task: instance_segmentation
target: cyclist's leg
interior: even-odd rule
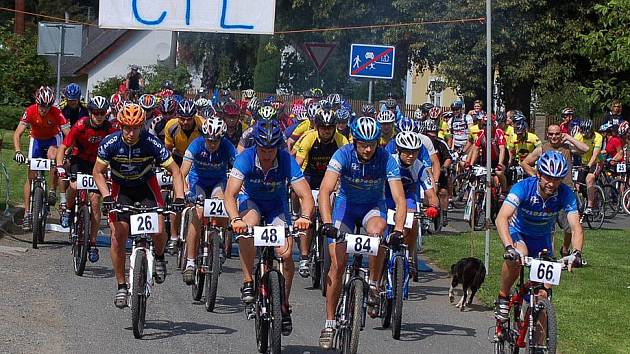
[[[101,221],[101,217],[100,203],[101,197],[100,193],[95,192],[90,194],[91,214],[91,231],[90,229],[91,244],[93,247],[96,243],[96,239],[98,231]]]
[[[253,281],[252,272],[255,259],[255,251],[253,239],[252,237],[238,237],[239,251],[242,273],[243,271],[243,282],[248,283]],[[259,225],[261,212],[258,206],[253,201],[248,199],[246,195],[239,194],[238,198],[239,212],[241,217],[246,224],[251,227]]]
[[[292,258],[293,242],[293,237],[287,237],[286,242],[284,247],[277,247],[275,251],[277,256],[283,260],[283,275],[285,284],[284,288],[285,292],[285,297],[283,312],[288,314],[289,306],[289,302],[293,279],[295,271],[295,265]],[[285,212],[281,212],[276,215],[272,215],[276,213],[265,213],[265,220],[270,220],[269,224],[279,226],[291,225],[291,216],[287,209]]]
[[[329,247],[330,263],[330,268],[326,276],[326,319],[329,321],[335,321],[335,312],[341,291],[343,273],[347,262],[346,243],[336,243],[334,239],[327,238],[326,241]],[[347,205],[347,201],[341,198],[336,199],[332,214],[332,221],[334,226],[338,229],[340,233],[352,233],[355,222],[355,216],[352,212],[352,206]]]
[[[594,196],[595,194],[595,190],[593,187],[596,181],[596,178],[594,173],[588,173],[585,180],[586,184],[587,192],[587,207],[592,209]]]
[[[30,166],[27,171],[27,178],[24,184],[23,191],[24,198],[25,218],[30,212],[30,191],[32,180],[36,178],[36,171],[31,171]],[[29,144],[29,148],[27,157],[29,160],[35,158],[41,157],[42,153],[39,147],[39,142],[31,137]]]
[[[201,230],[201,222],[203,219],[203,207],[196,206],[194,212],[191,213],[190,225],[187,230],[186,240],[187,248],[186,252],[188,261],[187,267],[188,269],[188,264],[193,265],[198,253],[199,242]],[[194,191],[197,196],[202,196],[204,200],[207,194],[205,189],[197,184],[195,185],[190,185],[190,190]]]
[[[126,244],[129,232],[129,213],[110,213],[109,216],[108,221],[111,231],[111,255],[112,263],[117,283],[119,286],[126,284],[125,274]],[[124,192],[120,194],[121,188],[117,183],[112,183],[112,198],[121,204],[132,204],[133,200]]]
[[[510,293],[510,289],[520,274],[520,260],[504,260],[502,267],[500,284],[499,297],[508,297]],[[510,229],[514,247],[524,256],[528,255],[528,250],[525,242],[519,234]]]
[[[387,211],[384,200],[376,207],[369,210],[363,219],[362,223],[368,235],[378,235],[382,237],[387,227]],[[370,279],[370,285],[377,284],[381,277],[383,268],[382,266],[385,255],[385,248],[380,245],[377,257],[373,256],[369,257]]]

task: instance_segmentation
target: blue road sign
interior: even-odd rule
[[[381,79],[392,79],[394,72],[395,47],[393,46],[358,44],[351,44],[351,50],[349,70],[349,76],[354,77]]]

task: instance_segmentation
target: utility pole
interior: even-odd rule
[[[15,0],[15,17],[14,32],[17,34],[23,34],[25,29],[24,15],[25,5],[25,0]]]

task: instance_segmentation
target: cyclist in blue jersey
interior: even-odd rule
[[[318,199],[320,213],[323,223],[321,234],[328,238],[331,261],[330,269],[327,275],[326,308],[326,319],[325,326],[320,335],[320,347],[327,349],[331,348],[336,326],[335,311],[341,291],[342,277],[347,260],[346,243],[334,243],[338,231],[349,233],[354,231],[355,224],[361,224],[368,235],[384,235],[387,227],[387,210],[384,192],[384,184],[389,184],[396,211],[394,231],[389,234],[389,242],[401,242],[406,215],[406,202],[398,165],[394,157],[378,146],[381,135],[380,125],[373,117],[359,117],[351,125],[353,143],[343,146],[332,156],[320,187]],[[372,310],[377,303],[379,294],[377,283],[381,276],[384,256],[384,250],[381,246],[376,257],[370,257],[370,281],[369,304]],[[330,197],[339,181],[340,186],[333,211]]]
[[[421,140],[418,134],[411,131],[404,131],[397,134],[395,140],[398,152],[392,155],[399,165],[401,180],[406,200],[407,210],[410,212],[415,212],[419,201],[420,188],[424,194],[424,205],[426,208],[425,215],[430,218],[436,218],[439,214],[437,193],[434,187],[434,183],[429,172],[418,159],[418,155],[423,145]],[[413,254],[416,248],[417,228],[419,225],[415,219],[411,229],[405,229],[404,236],[405,243],[409,249],[409,255]],[[395,209],[395,203],[393,199],[389,185],[386,185],[386,200],[388,209]],[[415,271],[412,258],[409,258],[410,269]]]
[[[181,211],[184,206],[183,182],[180,171],[166,147],[154,136],[142,128],[145,116],[141,107],[135,104],[128,104],[119,112],[117,118],[122,130],[109,135],[102,140],[97,151],[97,157],[93,172],[94,180],[103,198],[102,210],[108,212],[114,208],[114,202],[131,206],[137,202],[144,206],[163,206],[160,188],[154,172],[156,166],[161,166],[168,170],[173,177],[173,185],[175,197],[172,207],[173,211]],[[127,306],[128,291],[125,276],[125,247],[129,231],[129,214],[125,213],[109,214],[109,225],[111,229],[111,252],[112,262],[118,287],[114,302],[117,307],[122,308]],[[164,257],[166,238],[163,225],[163,218],[160,214],[159,225],[159,233],[153,237],[155,244],[155,280],[158,284],[164,282],[166,275],[166,264]],[[112,185],[110,191],[105,177],[108,165],[111,169]]]
[[[275,120],[259,120],[255,126],[254,132],[255,146],[246,149],[237,156],[229,176],[225,192],[225,206],[230,218],[232,228],[238,239],[242,271],[244,283],[241,289],[241,298],[247,305],[255,301],[252,274],[255,257],[254,243],[252,237],[245,237],[249,228],[260,224],[262,217],[268,225],[284,226],[291,223],[291,216],[288,210],[288,193],[287,186],[290,182],[293,191],[299,197],[302,215],[293,223],[296,230],[307,230],[311,224],[310,216],[313,210],[314,202],[309,186],[294,158],[284,149],[279,148],[285,143],[279,123]],[[295,267],[292,257],[293,240],[288,236],[285,246],[276,248],[277,255],[283,259],[285,296],[282,311],[282,335],[289,335],[292,330],[292,324],[289,307],[289,298]]]
[[[224,191],[227,178],[227,171],[232,166],[236,153],[235,147],[225,136],[227,125],[220,117],[203,113],[205,120],[202,126],[202,136],[194,140],[186,150],[181,168],[182,174],[188,186],[186,196],[188,202],[194,202],[199,198],[203,199],[210,198],[224,199]],[[183,274],[183,279],[186,284],[190,285],[194,283],[195,265],[195,260],[198,254],[199,240],[199,235],[203,218],[203,206],[197,206],[196,212],[192,213],[191,224],[188,230],[186,242],[189,246],[187,250],[187,262]],[[217,219],[217,226],[227,226],[227,223]]]
[[[581,264],[581,252],[583,244],[583,233],[577,208],[575,195],[569,186],[562,184],[562,179],[568,174],[569,168],[566,160],[562,153],[552,150],[542,153],[538,161],[536,176],[530,177],[519,182],[512,187],[496,218],[496,225],[499,236],[505,248],[504,258],[506,259],[502,267],[500,288],[495,310],[495,316],[498,321],[507,321],[509,312],[509,299],[510,289],[520,274],[521,259],[526,256],[537,257],[544,248],[553,253],[552,235],[553,225],[559,212],[563,209],[567,214],[567,218],[571,229],[575,260],[573,264]],[[547,291],[539,291],[538,296],[547,297]]]

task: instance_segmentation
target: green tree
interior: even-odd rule
[[[276,43],[269,41],[261,40],[258,50],[257,55],[258,60],[254,72],[254,90],[261,92],[275,93],[278,86],[278,82],[280,69],[280,51]]]

